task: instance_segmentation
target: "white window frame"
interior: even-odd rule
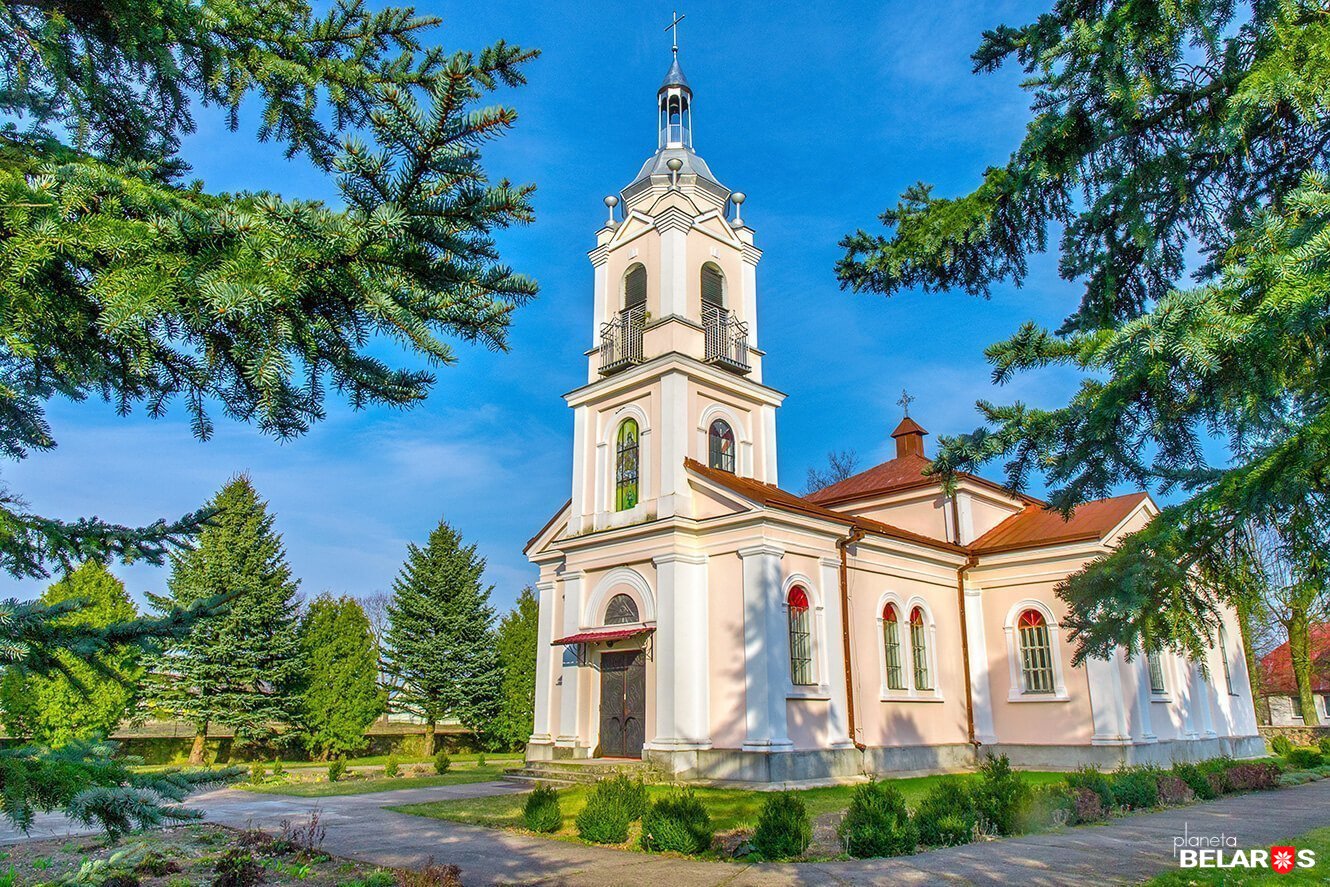
[[[1069,702],[1063,669],[1060,625],[1047,605],[1041,601],[1033,599],[1018,601],[1008,612],[1004,624],[1010,677],[1009,702],[1030,703]],[[1054,693],[1030,693],[1025,690],[1023,670],[1020,665],[1020,652],[1017,625],[1020,614],[1027,610],[1035,610],[1043,616],[1048,633],[1053,669]]]
[[[826,649],[824,643],[826,619],[824,600],[819,588],[806,574],[796,573],[785,578],[781,592],[781,604],[786,630],[783,634],[782,649],[784,654],[786,682],[786,699],[802,699],[829,700],[831,695],[827,677]],[[789,596],[794,586],[802,586],[809,600],[810,636],[810,653],[813,684],[798,685],[793,682],[792,666],[792,654],[789,637]]]
[[[1170,671],[1170,660],[1165,658],[1168,654],[1163,649],[1153,653],[1145,653],[1145,662],[1147,686],[1149,693],[1150,701],[1165,703],[1172,701],[1171,684],[1169,677]],[[1158,663],[1163,686],[1162,692],[1155,692],[1150,675],[1150,656],[1156,657]]]
[[[936,625],[931,608],[921,596],[914,596],[904,601],[896,593],[888,591],[879,598],[875,616],[877,631],[876,643],[879,661],[880,702],[944,702],[937,664],[937,638]],[[883,612],[889,603],[896,608],[902,672],[905,689],[893,689],[888,686]],[[924,618],[926,664],[933,688],[920,690],[915,684],[913,638],[910,629],[910,617],[916,607],[922,611]]]

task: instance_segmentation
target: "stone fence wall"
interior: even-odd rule
[[[1261,736],[1268,742],[1279,735],[1284,735],[1296,746],[1317,746],[1321,739],[1330,737],[1330,726],[1277,726],[1261,725],[1259,729]]]

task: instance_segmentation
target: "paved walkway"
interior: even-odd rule
[[[747,865],[693,861],[549,840],[395,813],[383,807],[445,799],[488,796],[524,791],[524,787],[503,783],[483,783],[314,799],[221,790],[192,798],[190,805],[208,809],[209,820],[237,827],[278,828],[282,820],[300,820],[317,807],[327,828],[325,849],[335,854],[384,866],[419,867],[432,860],[460,865],[465,884],[648,885],[655,887],[746,887],[819,884],[1020,884],[1024,887],[1132,883],[1175,867],[1172,840],[1186,829],[1190,835],[1236,835],[1240,848],[1262,847],[1330,823],[1330,779],[1303,786],[1233,797],[1190,807],[1132,816],[1105,824],[941,850],[895,859],[790,865]],[[63,818],[43,817],[32,837],[45,837],[72,833]],[[0,832],[0,844],[17,839],[12,833]]]

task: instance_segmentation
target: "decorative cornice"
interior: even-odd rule
[[[608,245],[602,244],[591,250],[587,254],[593,266],[599,266],[605,264],[608,260],[610,249]]]
[[[670,552],[652,558],[652,563],[658,566],[663,564],[678,563],[682,563],[696,565],[705,565],[709,559],[707,554],[703,553]]]
[[[760,556],[773,556],[779,558],[784,558],[786,551],[782,546],[772,543],[763,543],[738,549],[736,553],[741,559],[744,558]]]
[[[653,218],[653,225],[655,229],[663,233],[670,230],[689,231],[694,225],[694,217],[684,210],[672,205]]]
[[[754,265],[758,264],[763,254],[762,250],[750,244],[744,244],[742,248],[742,257],[745,262]]]

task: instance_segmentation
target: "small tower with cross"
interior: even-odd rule
[[[890,436],[896,441],[897,458],[910,457],[926,458],[924,450],[923,438],[929,433],[910,417],[909,412],[910,404],[918,399],[903,388],[900,399],[896,402],[904,410],[904,417]]]

